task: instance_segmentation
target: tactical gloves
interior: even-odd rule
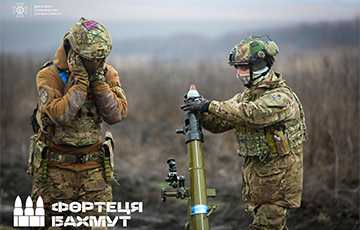
[[[201,95],[201,97],[194,98],[184,99],[184,104],[183,104],[179,107],[184,111],[196,111],[196,110],[201,112],[208,112],[209,106],[211,102],[210,100],[204,99]]]
[[[90,76],[90,82],[100,81],[104,82],[105,80],[105,76],[104,78],[105,72],[105,60],[101,60],[97,67],[97,68],[94,73]]]
[[[83,84],[87,87],[88,87],[90,83],[88,74],[84,66],[80,56],[72,50],[70,50],[68,54],[68,62],[69,70],[71,73],[71,74],[74,79],[74,84]]]

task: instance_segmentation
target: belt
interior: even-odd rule
[[[49,160],[52,161],[58,162],[75,163],[79,163],[83,164],[90,161],[95,161],[99,163],[103,163],[104,162],[103,155],[101,151],[100,151],[85,155],[78,155],[60,154],[50,153],[49,156]]]

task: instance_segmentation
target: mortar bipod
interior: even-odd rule
[[[167,191],[166,188],[162,188],[161,195],[162,201],[165,202],[167,197],[173,197],[183,199],[187,198],[188,200],[188,208],[189,220],[185,225],[185,230],[193,229],[190,226],[189,222],[190,222],[191,218],[191,193],[189,188],[185,188],[185,177],[181,175],[178,175],[178,172],[177,172],[175,159],[169,159],[168,158],[167,163],[169,166],[169,171],[165,180],[170,186],[174,188],[179,188],[175,191]],[[206,189],[207,197],[212,197],[213,199],[216,195],[215,189]],[[207,212],[206,217],[209,217],[217,207],[216,203],[215,205],[209,207]]]
[[[167,191],[166,188],[162,188],[161,197],[163,202],[165,202],[167,197],[174,197],[184,199],[190,197],[190,189],[186,188],[185,187],[185,176],[180,175],[180,177],[178,174],[176,168],[176,164],[175,159],[168,159],[167,163],[168,163],[169,167],[169,171],[167,176],[165,180],[171,187],[175,188],[179,187],[180,188],[176,190],[178,191]],[[207,189],[207,197],[212,197],[213,199],[216,195],[215,189]]]

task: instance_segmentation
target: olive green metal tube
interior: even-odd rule
[[[192,225],[193,227],[193,225],[191,217],[191,205],[192,207],[191,202],[191,197],[188,197],[188,207],[187,211],[188,217],[188,223],[189,224],[185,225],[185,230],[190,230],[191,227],[193,229]]]
[[[191,210],[197,205],[206,205],[208,208],[207,192],[203,154],[203,149],[202,142],[198,140],[188,141],[187,145],[189,164],[190,188],[190,200],[191,206],[189,211],[191,215],[190,228],[192,230],[209,230],[209,220],[206,213],[194,214]]]

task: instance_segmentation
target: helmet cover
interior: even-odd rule
[[[259,71],[267,66],[271,66],[275,60],[274,56],[278,53],[278,48],[274,41],[267,42],[257,37],[250,37],[243,40],[234,47],[231,51],[229,57],[229,64],[232,66],[242,65],[246,65],[246,66],[250,65],[254,71]]]
[[[69,42],[72,49],[82,57],[89,60],[101,59],[105,59],[110,53],[112,48],[112,43],[110,35],[104,25],[96,21],[92,20],[82,19],[72,27],[69,34],[66,38]]]
[[[237,66],[245,66],[249,68],[249,74],[243,74],[241,75],[237,73],[237,77],[244,85],[244,86],[249,88],[253,86],[262,81],[275,61],[275,56],[279,51],[279,50],[275,42],[273,42],[267,35],[263,35],[268,37],[268,41],[261,40],[260,38],[264,36],[256,37],[252,37],[244,39],[234,47],[231,51],[229,55],[229,65],[237,68]]]

